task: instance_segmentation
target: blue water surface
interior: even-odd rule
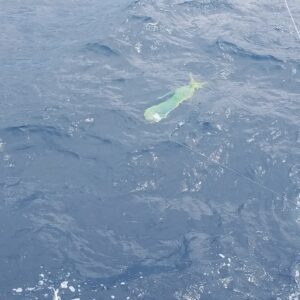
[[[0,1],[0,272],[0,300],[52,299],[56,288],[61,300],[136,299],[158,300],[282,299],[297,300],[300,296],[300,43],[283,1],[193,0],[110,0],[27,1]],[[185,102],[160,123],[148,124],[143,117],[144,110],[160,101],[159,97],[189,82],[189,72],[207,84],[190,100]],[[290,8],[296,21],[300,19],[300,4],[295,0],[289,0]]]

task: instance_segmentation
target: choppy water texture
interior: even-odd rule
[[[38,1],[0,1],[0,92],[0,299],[53,299],[53,288],[58,289],[62,300],[79,299],[180,299],[187,300],[210,299],[298,299],[300,294],[300,158],[299,106],[300,83],[300,44],[283,1],[192,0]],[[145,108],[160,102],[159,97],[187,83],[189,72],[208,84],[159,124],[146,124],[143,115]],[[300,7],[296,0],[289,0],[290,7],[296,21],[300,19]]]

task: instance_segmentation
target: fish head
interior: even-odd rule
[[[151,109],[147,109],[144,114],[145,119],[149,122],[154,123],[158,122],[162,119],[160,115],[158,115],[160,114],[154,111],[150,108]]]

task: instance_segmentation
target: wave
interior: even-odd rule
[[[227,41],[219,38],[213,46],[214,48],[216,47],[220,50],[224,52],[229,53],[234,56],[237,56],[250,58],[254,60],[262,61],[266,60],[270,61],[278,62],[282,63],[283,61],[280,59],[272,55],[268,54],[258,53],[251,50],[249,50],[235,44],[235,43]]]
[[[195,0],[188,0],[178,3],[177,5],[185,7],[201,9],[207,10],[232,9],[232,5],[225,0],[208,0],[204,1],[204,0],[199,1]]]
[[[99,42],[94,42],[90,43],[87,43],[85,46],[85,50],[92,52],[96,54],[105,56],[110,57],[115,56],[119,56],[119,53],[115,50],[114,50],[110,47],[106,45]]]
[[[152,17],[144,15],[136,15],[134,14],[130,16],[130,19],[133,21],[138,21],[144,23],[154,23],[155,21]]]
[[[45,125],[23,125],[19,126],[13,126],[7,127],[1,130],[5,133],[12,134],[36,133],[42,135],[46,134],[47,135],[60,137],[65,136],[59,129],[53,126]]]

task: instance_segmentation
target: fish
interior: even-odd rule
[[[195,91],[203,87],[205,83],[204,82],[196,81],[193,77],[190,73],[190,84],[177,88],[174,92],[171,97],[164,101],[145,110],[144,113],[145,120],[151,123],[159,122],[163,119],[167,118],[168,115],[184,101],[189,99],[193,96]]]
[[[52,288],[54,295],[53,296],[53,300],[61,300],[61,298],[59,295],[58,297],[59,289],[56,289]]]

